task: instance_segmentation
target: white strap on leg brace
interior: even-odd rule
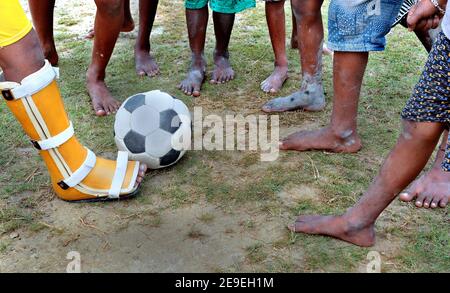
[[[39,150],[47,150],[59,147],[60,146],[66,142],[73,136],[74,136],[74,131],[72,122],[70,122],[70,124],[68,128],[62,132],[57,135],[52,137],[45,140],[37,141],[32,140],[32,144]]]
[[[55,70],[56,79],[59,79],[60,77],[60,68],[58,67],[53,67],[54,72]]]
[[[119,151],[118,154],[116,164],[116,168],[115,173],[113,177],[111,186],[109,192],[109,198],[119,198],[122,185],[126,174],[128,162],[128,154],[127,152]]]
[[[39,70],[23,79],[21,83],[15,83],[7,82],[9,83],[0,84],[1,92],[2,96],[8,101],[20,99],[27,96],[30,96],[40,91],[51,83],[56,77],[56,72],[47,60],[45,60],[45,65]]]
[[[94,167],[96,163],[96,157],[94,153],[90,150],[86,148],[87,150],[87,155],[85,160],[81,166],[68,178],[61,181],[57,184],[63,189],[66,190],[77,185],[83,181]]]

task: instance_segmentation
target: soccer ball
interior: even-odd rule
[[[174,164],[185,154],[186,150],[190,145],[191,133],[191,118],[190,113],[187,107],[183,102],[168,94],[157,90],[148,92],[137,94],[130,97],[124,102],[117,112],[114,125],[115,141],[119,150],[128,152],[130,159],[145,163],[151,169],[157,169],[170,166]]]

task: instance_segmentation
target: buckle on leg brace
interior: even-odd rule
[[[38,141],[34,140],[30,140],[33,146],[38,150],[42,150],[41,146],[39,145]]]
[[[70,188],[64,181],[59,181],[57,184],[58,186],[64,190],[66,190]]]
[[[1,92],[1,94],[5,100],[10,101],[14,100],[15,99],[11,89],[2,89]]]

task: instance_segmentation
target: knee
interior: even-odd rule
[[[435,142],[437,134],[443,130],[438,124],[436,129],[431,129],[429,123],[424,123],[408,121],[404,120],[403,123],[403,129],[401,134],[401,138],[407,141],[413,140],[417,140],[431,142]]]
[[[96,5],[99,12],[107,14],[109,16],[117,16],[123,13],[123,0],[96,0]]]
[[[299,1],[301,0],[293,0],[292,3],[292,9],[296,19],[305,23],[313,23],[317,21],[322,21],[321,16],[321,1],[315,0]]]

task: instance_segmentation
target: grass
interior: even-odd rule
[[[397,26],[388,37],[388,45],[385,52],[371,54],[361,94],[358,123],[364,146],[363,151],[353,155],[337,155],[318,152],[300,153],[281,153],[277,162],[261,163],[257,152],[223,152],[191,151],[176,166],[149,174],[140,197],[136,201],[142,208],[152,207],[159,198],[164,204],[162,209],[174,210],[205,201],[221,208],[246,213],[250,211],[268,220],[275,219],[285,222],[293,220],[297,214],[321,213],[332,214],[341,213],[356,202],[376,174],[384,158],[394,144],[400,128],[400,112],[420,74],[427,56],[416,36]],[[135,75],[132,49],[135,41],[133,36],[124,35],[119,39],[107,72],[107,82],[113,94],[122,101],[136,93],[156,89],[166,91],[180,98],[191,108],[201,106],[205,114],[259,114],[259,107],[272,97],[261,92],[258,84],[270,73],[273,66],[273,58],[265,21],[263,4],[259,3],[257,8],[239,15],[230,46],[231,59],[237,75],[235,80],[226,85],[216,86],[205,83],[201,97],[195,99],[182,95],[175,87],[181,81],[189,64],[190,53],[187,40],[183,9],[174,9],[174,4],[182,8],[182,0],[161,2],[154,30],[160,32],[152,38],[152,48],[163,74],[155,79],[139,78]],[[34,233],[43,233],[41,202],[52,200],[41,196],[48,193],[49,180],[45,167],[32,149],[27,149],[29,144],[19,125],[6,108],[5,103],[0,103],[0,130],[2,151],[0,157],[0,252],[6,254],[8,232],[21,229]],[[448,210],[418,211],[395,201],[381,217],[377,227],[383,245],[375,247],[382,252],[387,250],[385,258],[391,264],[383,266],[383,271],[437,272],[450,270],[450,243]],[[61,92],[79,138],[99,154],[116,152],[112,132],[114,117],[94,118],[84,86],[84,74],[90,59],[92,42],[81,40],[77,26],[78,18],[65,11],[57,24],[55,37],[60,55],[61,79]],[[368,249],[347,245],[332,239],[288,233],[282,238],[249,246],[243,251],[250,266],[235,264],[239,270],[278,271],[353,271],[366,262]],[[322,113],[294,112],[280,114],[280,123],[283,128],[319,127],[327,124],[332,108],[332,59],[324,56],[324,84],[327,94],[327,107]],[[277,195],[282,191],[298,185],[310,187],[320,191],[314,199],[304,199],[291,206],[284,205]],[[296,90],[301,80],[298,53],[289,49],[290,77],[279,95],[286,95]],[[208,28],[206,55],[211,70],[214,41],[212,22]],[[159,227],[162,220],[159,215],[137,219],[144,225]],[[259,231],[264,222],[246,220],[240,225],[250,232]],[[203,213],[196,219],[205,224],[221,221],[212,214]],[[193,226],[186,236],[192,239],[203,239],[205,235]],[[280,253],[289,250],[303,253],[302,261],[295,261],[287,254]],[[77,209],[89,209],[90,205],[79,205]],[[326,16],[328,0],[322,11]],[[36,175],[24,182],[33,171]],[[225,231],[233,232],[239,228],[230,228]],[[289,16],[287,18],[289,32],[291,27]],[[394,244],[402,248],[392,251]]]

